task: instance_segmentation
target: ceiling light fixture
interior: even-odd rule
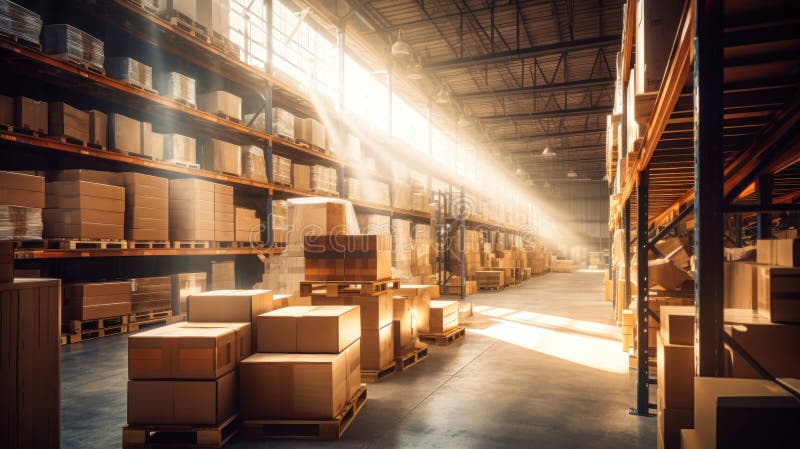
[[[608,175],[604,175],[602,179],[602,181],[606,181],[607,182],[609,180]]]
[[[420,80],[424,78],[424,76],[421,63],[419,61],[415,61],[411,66],[408,73],[407,78],[411,80]]]
[[[566,176],[570,178],[577,178],[578,176],[578,174],[572,169],[570,169],[567,173],[567,175]]]
[[[439,89],[433,101],[438,104],[445,104],[450,102],[450,96],[449,92],[444,84],[442,84]]]
[[[472,121],[468,119],[468,118],[464,113],[460,114],[457,123],[457,125],[461,127],[467,127],[472,125]]]
[[[555,152],[549,149],[549,147],[545,147],[542,153],[543,156],[548,157],[555,156],[556,154]]]
[[[409,57],[411,54],[411,48],[409,44],[402,40],[402,28],[398,32],[398,36],[396,41],[392,44],[391,49],[391,55],[394,57]]]

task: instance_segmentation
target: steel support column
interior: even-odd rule
[[[629,304],[631,297],[631,284],[630,273],[631,253],[630,249],[631,241],[630,216],[630,199],[627,199],[625,205],[622,217],[622,225],[624,232],[624,252],[625,256],[624,265],[624,288],[621,306],[625,309]]]
[[[647,237],[648,229],[648,204],[649,170],[647,168],[639,174],[639,181],[637,187],[637,301],[636,313],[637,321],[637,383],[636,406],[630,413],[642,416],[650,416],[649,409],[649,334],[648,261],[649,246]]]
[[[723,132],[723,52],[720,44],[723,40],[723,0],[694,0],[695,35],[694,42],[695,57],[694,68],[695,125],[694,132],[695,186],[695,255],[697,260],[695,278],[696,323],[695,332],[695,375],[717,377],[722,375],[723,347],[722,337],[723,311],[723,298],[724,190],[722,138]]]
[[[772,237],[771,232],[771,224],[772,214],[766,211],[772,204],[773,187],[772,176],[768,174],[759,176],[757,183],[759,207],[763,209],[757,216],[757,239],[768,239]]]
[[[262,228],[261,239],[266,247],[272,247],[274,240],[272,225],[273,205],[273,195],[267,195],[265,210],[267,218]],[[265,128],[264,132],[271,135],[272,123],[272,87],[266,86],[264,92],[264,106]],[[274,177],[273,168],[272,146],[268,140],[264,145],[264,154],[266,174],[268,182],[272,185]]]
[[[741,248],[743,245],[743,239],[742,218],[742,214],[735,214],[734,219],[734,230],[735,236],[734,240],[737,248]]]

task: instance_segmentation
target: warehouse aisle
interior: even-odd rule
[[[340,442],[327,444],[316,442],[234,442],[229,448],[304,447],[442,447],[655,448],[655,418],[638,418],[627,415],[634,397],[635,373],[627,371],[627,357],[620,351],[619,334],[612,320],[609,306],[602,298],[602,273],[547,274],[500,293],[481,293],[472,297],[476,310],[466,340],[449,347],[433,347],[431,359],[383,383],[370,385],[367,405]],[[123,335],[64,348],[62,367],[62,448],[108,448],[120,446],[121,426],[125,421],[126,339]]]

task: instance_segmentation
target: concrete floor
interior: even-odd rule
[[[627,368],[627,356],[620,351],[619,332],[612,322],[610,305],[602,299],[602,273],[579,272],[568,274],[549,274],[532,279],[519,287],[471,296],[476,314],[470,321],[466,338],[450,347],[432,347],[430,358],[407,372],[368,387],[368,402],[342,440],[334,443],[283,441],[258,442],[233,441],[229,448],[321,447],[326,446],[361,448],[411,447],[438,448],[502,448],[523,447],[560,448],[655,448],[656,419],[629,416],[627,410],[634,403],[635,373]],[[122,426],[126,419],[127,337],[117,336],[63,347],[62,358],[62,449],[120,448]]]

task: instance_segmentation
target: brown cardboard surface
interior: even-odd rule
[[[454,301],[430,300],[430,312],[429,331],[433,333],[440,333],[445,332],[458,326],[458,302]]]
[[[236,343],[235,358],[236,366],[238,367],[239,362],[250,355],[254,352],[254,348],[252,340],[252,324],[248,322],[236,323],[210,322],[181,322],[180,325],[187,328],[222,328],[234,330]]]
[[[203,144],[202,148],[203,160],[203,168],[241,176],[241,147],[232,143],[211,139]]]
[[[258,316],[271,310],[272,304],[272,290],[218,290],[188,295],[188,321],[193,322],[254,322]],[[254,341],[257,341],[254,334]]]
[[[394,351],[395,355],[400,355],[405,354],[413,350],[417,339],[417,335],[414,318],[412,299],[404,296],[393,296],[393,329]]]
[[[761,321],[748,324],[737,324],[725,327],[725,331],[748,353],[772,375],[778,377],[800,377],[800,357],[796,357],[796,348],[800,348],[800,327],[793,325],[786,325]],[[733,377],[750,378],[760,378],[744,360],[734,353],[731,368]]]
[[[50,102],[48,106],[48,126],[50,134],[56,136],[67,136],[85,142],[89,141],[89,114],[86,112],[73,107],[63,102]]]
[[[289,306],[263,314],[258,316],[255,324],[258,336],[256,347],[258,352],[271,353],[297,353],[297,332],[298,318],[307,312],[317,308],[314,306]]]
[[[371,370],[380,370],[384,368],[394,359],[394,350],[393,325],[390,324],[378,330],[361,330],[361,363],[362,369]]]
[[[45,102],[34,100],[23,96],[19,96],[15,98],[15,126],[21,128],[39,132],[45,135],[49,133],[48,126],[48,104]]]
[[[240,414],[242,419],[329,419],[335,417],[343,407],[347,400],[348,382],[348,366],[346,352],[335,354],[277,354],[257,353],[242,361],[240,367]]]
[[[664,407],[674,409],[691,409],[693,405],[694,359],[694,346],[665,344],[660,334],[657,339],[657,380],[659,390],[663,396]]]
[[[125,197],[125,189],[117,186],[93,182],[81,181],[61,181],[47,182],[45,185],[45,191],[46,195],[60,197],[84,196],[92,198],[96,198],[109,199],[117,201],[124,201]],[[124,202],[121,207],[117,206],[113,210],[124,210]]]
[[[89,143],[96,145],[107,146],[107,135],[108,119],[106,114],[100,111],[94,110],[88,110],[89,122]]]
[[[679,449],[681,445],[680,443],[681,429],[688,428],[692,428],[694,424],[693,419],[694,417],[692,409],[675,409],[665,408],[663,404],[663,399],[660,391],[657,391],[657,431],[659,447],[666,449]]]
[[[293,163],[292,166],[292,186],[298,189],[310,190],[311,166]]]
[[[758,266],[757,271],[757,309],[759,315],[770,319],[775,322],[790,323],[800,323],[800,268],[780,268],[772,266]]]
[[[43,177],[4,171],[0,171],[0,203],[7,205],[35,208],[43,208],[45,205],[45,180]]]
[[[359,330],[361,329],[359,308],[354,306],[322,306],[306,311],[297,319],[297,353],[339,353],[359,338]]]
[[[336,297],[329,297],[325,295],[311,295],[311,301],[312,305],[319,306],[342,306],[346,305],[355,306],[359,306],[361,313],[361,329],[379,329],[391,323],[393,318],[392,305],[392,294],[387,292],[377,296],[367,295],[348,295]]]
[[[686,345],[694,345],[695,306],[662,306],[660,309],[660,332],[663,337],[665,343],[669,344]]]
[[[129,380],[157,379],[190,379],[213,380],[234,369],[236,362],[236,332],[230,328],[221,328],[185,327],[179,324],[138,333],[130,336],[128,340],[128,364]]]
[[[140,122],[136,120],[118,113],[112,113],[107,115],[108,128],[107,137],[109,149],[141,154],[142,147],[141,138],[141,126]]]
[[[219,379],[206,381],[178,380],[167,381],[157,380],[129,380],[128,385],[128,424],[167,425],[214,425],[222,422],[235,413],[238,401],[238,392],[235,373],[231,372]]]

